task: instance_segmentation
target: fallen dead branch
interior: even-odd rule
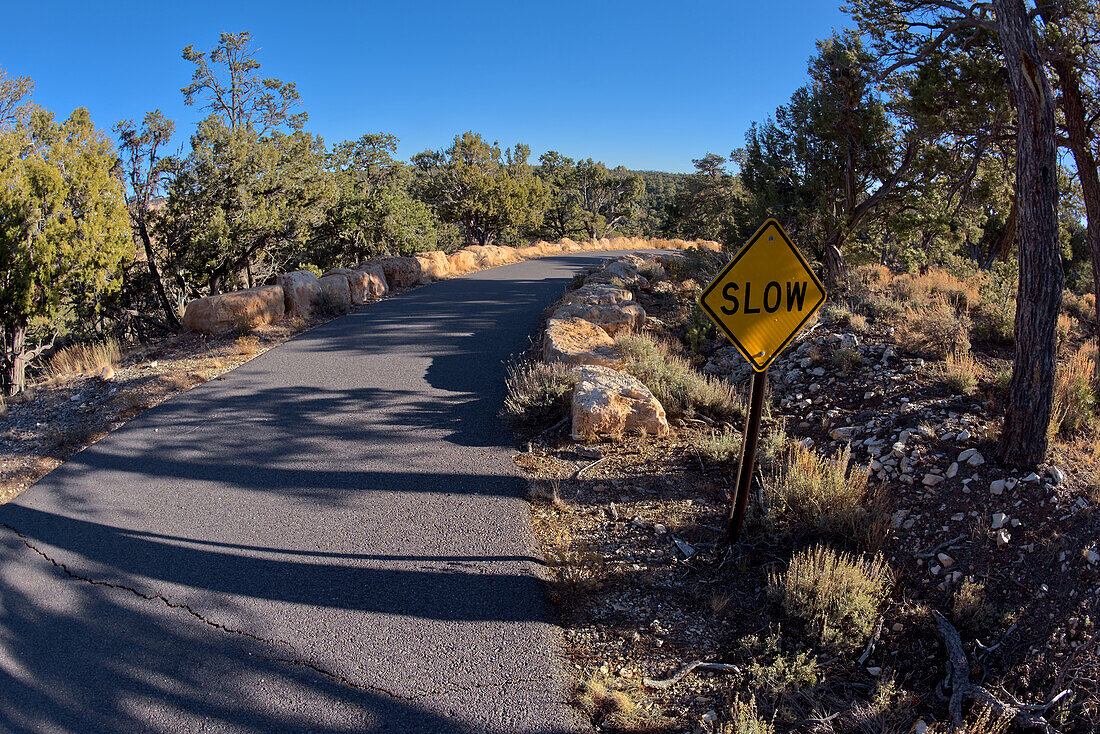
[[[941,613],[934,612],[938,634],[943,642],[947,658],[947,675],[943,685],[950,689],[949,712],[954,724],[959,727],[963,726],[962,709],[963,702],[969,700],[988,707],[996,716],[1012,720],[1023,729],[1038,729],[1048,734],[1056,734],[1056,730],[1040,715],[1033,715],[1029,712],[1044,712],[1071,691],[1065,689],[1044,705],[1025,705],[1018,702],[1010,704],[999,700],[986,687],[970,682],[970,668],[958,631]]]
[[[736,665],[710,662],[697,660],[688,664],[675,674],[667,679],[659,680],[644,678],[643,683],[646,687],[661,689],[669,688],[697,669],[714,672],[731,673],[741,673],[741,669]]]

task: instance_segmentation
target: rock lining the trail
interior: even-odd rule
[[[645,385],[629,374],[606,367],[587,365],[572,369],[577,381],[571,401],[572,415],[572,435],[575,440],[586,441],[604,437],[618,439],[626,435],[642,433],[657,436],[667,436],[669,428],[664,408]]]
[[[578,242],[566,238],[557,243],[538,242],[521,248],[493,245],[473,245],[449,254],[439,250],[417,253],[413,256],[380,257],[365,261],[354,268],[332,268],[319,279],[314,272],[302,270],[276,275],[276,283],[283,291],[283,311],[280,315],[266,306],[257,313],[254,289],[241,290],[197,300],[189,303],[184,315],[184,325],[191,330],[210,334],[249,329],[284,318],[309,318],[323,303],[360,305],[387,295],[392,288],[405,288],[518,261],[573,252],[630,249],[684,249],[721,250],[719,243],[704,240],[686,241],[618,237]],[[613,283],[643,288],[646,280],[637,273],[636,265],[641,258],[619,260],[611,270],[595,275],[594,285]],[[348,286],[346,300],[338,280],[330,280],[325,287],[320,281],[335,275],[343,276]],[[614,300],[619,297],[607,290],[603,298]],[[266,302],[274,298],[269,291],[260,298]]]

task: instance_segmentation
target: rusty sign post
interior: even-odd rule
[[[749,412],[746,422],[734,501],[728,520],[727,537],[730,542],[738,541],[745,514],[754,466],[764,402],[768,367],[802,329],[826,299],[825,288],[776,220],[768,219],[700,294],[699,305],[736,347],[752,368]]]

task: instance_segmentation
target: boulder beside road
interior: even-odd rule
[[[377,260],[377,264],[381,266],[389,287],[407,287],[417,284],[423,275],[420,263],[415,257],[385,257]]]
[[[578,381],[572,399],[572,435],[575,440],[593,440],[600,437],[621,438],[624,434],[643,433],[658,436],[667,435],[669,430],[666,414],[660,403],[645,385],[631,375],[602,366],[580,366],[572,370]]]
[[[301,270],[277,275],[277,282],[284,294],[285,314],[289,317],[293,316],[307,318],[311,315],[321,299],[321,286],[315,273],[305,270]]]
[[[209,334],[219,334],[234,331],[245,331],[280,320],[285,312],[284,294],[281,286],[273,285],[243,290],[197,299],[187,305],[183,319],[184,326],[193,331]]]
[[[421,274],[420,283],[427,283],[446,278],[451,274],[450,262],[448,256],[441,251],[429,251],[416,254],[416,259],[419,263],[421,268]]]
[[[572,365],[597,365],[616,368],[622,362],[614,347],[614,340],[601,328],[581,318],[549,319],[544,337],[543,359],[548,362],[559,362]]]
[[[335,268],[325,273],[323,277],[339,274],[344,276],[348,281],[350,297],[353,304],[360,305],[367,303],[372,298],[371,277],[367,271],[344,268]],[[377,273],[382,273],[380,268]]]
[[[329,273],[319,279],[323,299],[329,307],[337,311],[341,311],[351,307],[352,301],[348,278],[341,273]]]
[[[576,301],[560,306],[554,313],[551,319],[579,318],[601,327],[610,337],[616,337],[622,334],[631,334],[641,329],[644,325],[646,317],[645,310],[637,303],[628,301],[617,303],[596,303],[581,301]]]

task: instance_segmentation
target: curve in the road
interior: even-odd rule
[[[13,732],[98,731],[568,732],[584,728],[567,702],[559,634],[550,619],[508,435],[497,415],[504,397],[504,365],[527,349],[545,307],[579,268],[613,252],[528,261],[422,287],[326,323],[146,413],[79,454],[0,511],[0,730]]]

